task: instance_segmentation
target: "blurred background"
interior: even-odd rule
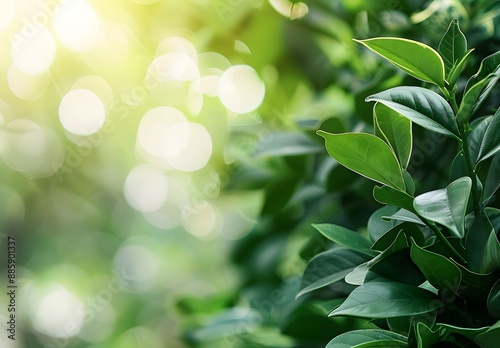
[[[398,36],[422,41],[436,48],[451,19],[458,18],[475,54],[464,75],[473,75],[481,59],[500,49],[499,5],[497,1],[321,0],[298,1],[280,0],[0,0],[0,256],[2,293],[6,287],[7,234],[17,238],[17,340],[9,340],[4,329],[0,334],[0,347],[178,348],[184,347],[323,347],[334,335],[353,327],[370,327],[368,323],[343,318],[329,319],[326,315],[331,306],[310,298],[294,300],[306,261],[329,246],[311,227],[311,223],[332,222],[358,230],[379,206],[371,197],[372,183],[349,172],[327,156],[315,131],[371,131],[371,105],[364,103],[365,96],[403,83],[419,85],[351,40],[380,36]],[[417,179],[427,178],[417,190],[437,185],[446,171],[437,159],[453,154],[435,148],[450,145],[446,139],[436,138],[417,128],[424,141],[414,145],[411,173]],[[8,296],[0,296],[0,321],[7,322]],[[490,99],[499,100],[498,90]]]

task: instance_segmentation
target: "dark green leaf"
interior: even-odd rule
[[[465,36],[461,31],[459,27],[458,19],[453,19],[443,37],[440,42],[438,47],[438,51],[442,57],[445,67],[446,74],[446,78],[448,79],[450,72],[458,63],[462,59],[465,54],[467,50],[467,42]]]
[[[466,245],[468,265],[471,270],[477,272],[482,272],[483,259],[485,257],[488,238],[494,230],[488,218],[484,212],[480,211],[478,215],[477,215],[468,232],[466,240]]]
[[[412,223],[405,222],[394,227],[388,231],[377,240],[371,247],[373,250],[382,251],[386,250],[394,241],[399,233],[403,232],[407,240],[408,245],[410,245],[410,237],[414,239],[417,245],[423,246],[425,243],[425,238],[422,232],[418,226]]]
[[[392,109],[380,103],[376,103],[374,107],[374,125],[379,137],[386,141],[396,155],[400,164],[403,169],[407,167],[410,159],[412,148],[412,130],[411,121]]]
[[[465,90],[467,91],[482,80],[492,73],[498,70],[500,63],[500,51],[498,51],[483,59],[480,65],[478,72],[470,78],[468,82]]]
[[[500,109],[499,107],[489,123],[485,131],[482,143],[481,144],[478,155],[478,161],[484,160],[496,154],[500,149]]]
[[[318,131],[319,135],[325,138],[326,142],[326,147],[329,154],[342,165],[359,174],[375,181],[403,191],[405,190],[405,185],[401,170],[394,154],[389,147],[384,141],[373,135],[364,133],[354,133],[334,134]]]
[[[416,197],[414,201],[414,207],[418,214],[429,220],[446,226],[458,236],[463,238],[465,234],[464,227],[465,215],[472,183],[470,177],[464,177],[454,181],[446,188],[425,193]]]
[[[343,304],[331,312],[328,316],[342,315],[363,317],[370,318],[385,318],[415,315],[430,312],[444,305],[438,298],[428,291],[419,288],[415,286],[393,282],[369,282],[353,290]]]
[[[483,332],[479,334],[474,337],[474,341],[479,344],[480,344],[481,348],[498,348],[498,344],[500,341],[500,321],[497,321],[496,323],[489,328]]]
[[[390,62],[410,75],[420,80],[433,83],[444,88],[445,69],[443,61],[438,53],[432,48],[422,43],[406,39],[398,38],[388,38],[375,38],[364,40],[355,40],[386,59]]]
[[[433,331],[423,323],[419,322],[416,327],[417,347],[420,348],[426,348],[431,347],[434,343],[438,342],[441,336],[443,330],[437,329]]]
[[[370,217],[367,224],[369,235],[371,240],[374,241],[378,240],[381,236],[396,225],[396,223],[392,221],[385,221],[382,217],[387,215],[391,215],[397,212],[399,208],[392,206],[384,206],[373,213]]]
[[[355,330],[344,333],[336,337],[327,344],[326,348],[341,348],[364,347],[407,347],[406,337],[389,331],[377,329],[369,329],[365,330]],[[364,345],[373,343],[376,345]]]
[[[439,290],[448,292],[455,293],[461,281],[462,277],[460,270],[452,261],[443,256],[426,250],[419,247],[413,240],[411,248],[411,258],[422,272],[430,283]]]
[[[365,101],[374,101],[382,103],[396,111],[422,127],[441,134],[459,139],[459,131],[455,119],[454,113],[447,101],[435,92],[421,87],[396,87],[368,97]]]
[[[341,280],[358,265],[368,260],[368,257],[345,248],[336,248],[319,254],[312,259],[307,266],[304,272],[299,292],[297,297],[312,291],[329,285]]]
[[[500,318],[500,279],[499,279],[492,288],[488,296],[487,303],[488,308],[488,312],[493,316],[497,318]]]
[[[397,206],[415,213],[413,206],[413,197],[412,197],[406,193],[401,191],[395,190],[387,186],[379,187],[380,186],[375,186],[373,191],[373,195],[376,200],[381,203],[385,204],[389,204]]]
[[[312,226],[320,232],[324,236],[330,240],[338,244],[348,248],[352,250],[360,252],[372,257],[377,255],[371,249],[371,243],[369,240],[358,233],[343,227],[337,225],[329,224],[313,224]]]
[[[479,163],[479,155],[482,144],[484,140],[485,134],[490,124],[493,119],[491,115],[490,117],[485,117],[480,120],[475,126],[470,134],[468,138],[470,155],[471,159],[474,163]],[[464,160],[465,162],[465,157]]]
[[[500,68],[498,71],[494,73],[488,75],[483,79],[479,81],[475,84],[465,93],[457,114],[457,119],[460,124],[465,124],[475,112],[481,105],[484,101],[491,90],[492,86],[497,82],[500,77]]]
[[[493,196],[500,186],[500,154],[497,154],[492,158],[488,173],[484,187],[483,197],[485,201],[489,201],[489,199]]]

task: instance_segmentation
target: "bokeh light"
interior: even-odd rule
[[[10,89],[18,98],[31,101],[37,100],[38,98],[42,97],[48,88],[50,83],[50,75],[46,72],[36,75],[31,75],[26,73],[19,69],[16,65],[12,64],[9,68],[7,75],[7,81]]]
[[[99,131],[105,122],[106,114],[105,106],[99,97],[91,91],[83,89],[76,89],[68,92],[61,101],[59,108],[59,118],[64,129],[73,134],[78,135],[85,136],[93,134]]]
[[[72,50],[79,52],[87,51],[93,48],[98,42],[98,38],[100,34],[101,26],[98,16],[91,4],[84,0],[69,0],[61,3],[56,12],[53,19],[54,30],[57,37],[64,45]]]
[[[254,69],[245,65],[238,65],[229,68],[223,72],[219,85],[219,96],[221,101],[226,108],[236,113],[247,113],[255,110],[260,106],[264,99],[265,93],[265,88],[264,84],[258,76]]]
[[[125,197],[128,203],[135,209],[141,212],[151,212],[159,209],[163,205],[167,198],[169,188],[168,187],[168,182],[161,170],[149,165],[141,165],[134,168],[129,174],[125,182],[124,191]]]
[[[16,11],[15,5],[15,1],[13,0],[4,0],[0,1],[0,32],[5,30],[11,23],[15,17]]]
[[[18,32],[14,35],[14,39],[11,42],[11,55],[13,63],[22,71],[27,74],[36,75],[46,72],[51,66],[55,58],[57,49],[55,40],[52,34],[46,27],[36,26],[29,22]]]

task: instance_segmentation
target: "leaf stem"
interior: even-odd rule
[[[466,264],[467,262],[449,242],[439,229],[436,224],[425,219],[424,220],[424,221],[431,229],[440,240],[446,247],[462,264]]]

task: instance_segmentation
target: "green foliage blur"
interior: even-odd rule
[[[372,198],[373,183],[348,171],[327,155],[316,130],[339,133],[353,130],[372,132],[372,106],[363,101],[369,95],[399,85],[422,85],[356,44],[352,39],[387,36],[406,37],[437,47],[444,28],[456,17],[475,52],[462,75],[471,77],[481,59],[500,49],[499,7],[496,1],[324,0],[295,1],[205,0],[136,0],[99,2],[80,0],[0,1],[0,251],[1,287],[5,290],[7,235],[16,236],[17,326],[15,342],[3,330],[0,336],[1,347],[146,347],[324,347],[334,336],[350,330],[376,327],[369,321],[352,318],[327,318],[328,312],[342,301],[325,302],[320,298],[296,298],[307,261],[329,247],[331,243],[310,225],[317,223],[334,223],[366,234],[365,223],[379,205]],[[414,129],[416,142],[409,170],[421,192],[447,183],[448,164],[454,155],[450,140],[435,137],[424,129]],[[87,101],[66,114],[63,101],[74,90],[85,90]],[[82,120],[96,110],[98,130],[75,129],[74,114]],[[180,127],[171,129],[161,144],[156,133],[181,113]],[[144,116],[156,109],[164,122],[147,126]],[[0,296],[0,320],[7,322],[8,297]],[[487,110],[500,95],[496,88],[482,109]],[[243,77],[222,74],[235,67],[243,67]],[[348,293],[353,289],[346,283],[339,295]],[[223,75],[230,87],[220,87]],[[435,143],[448,150],[435,152]],[[463,90],[466,79],[456,83]],[[102,102],[89,106],[97,97]],[[265,85],[265,97],[258,99]]]

